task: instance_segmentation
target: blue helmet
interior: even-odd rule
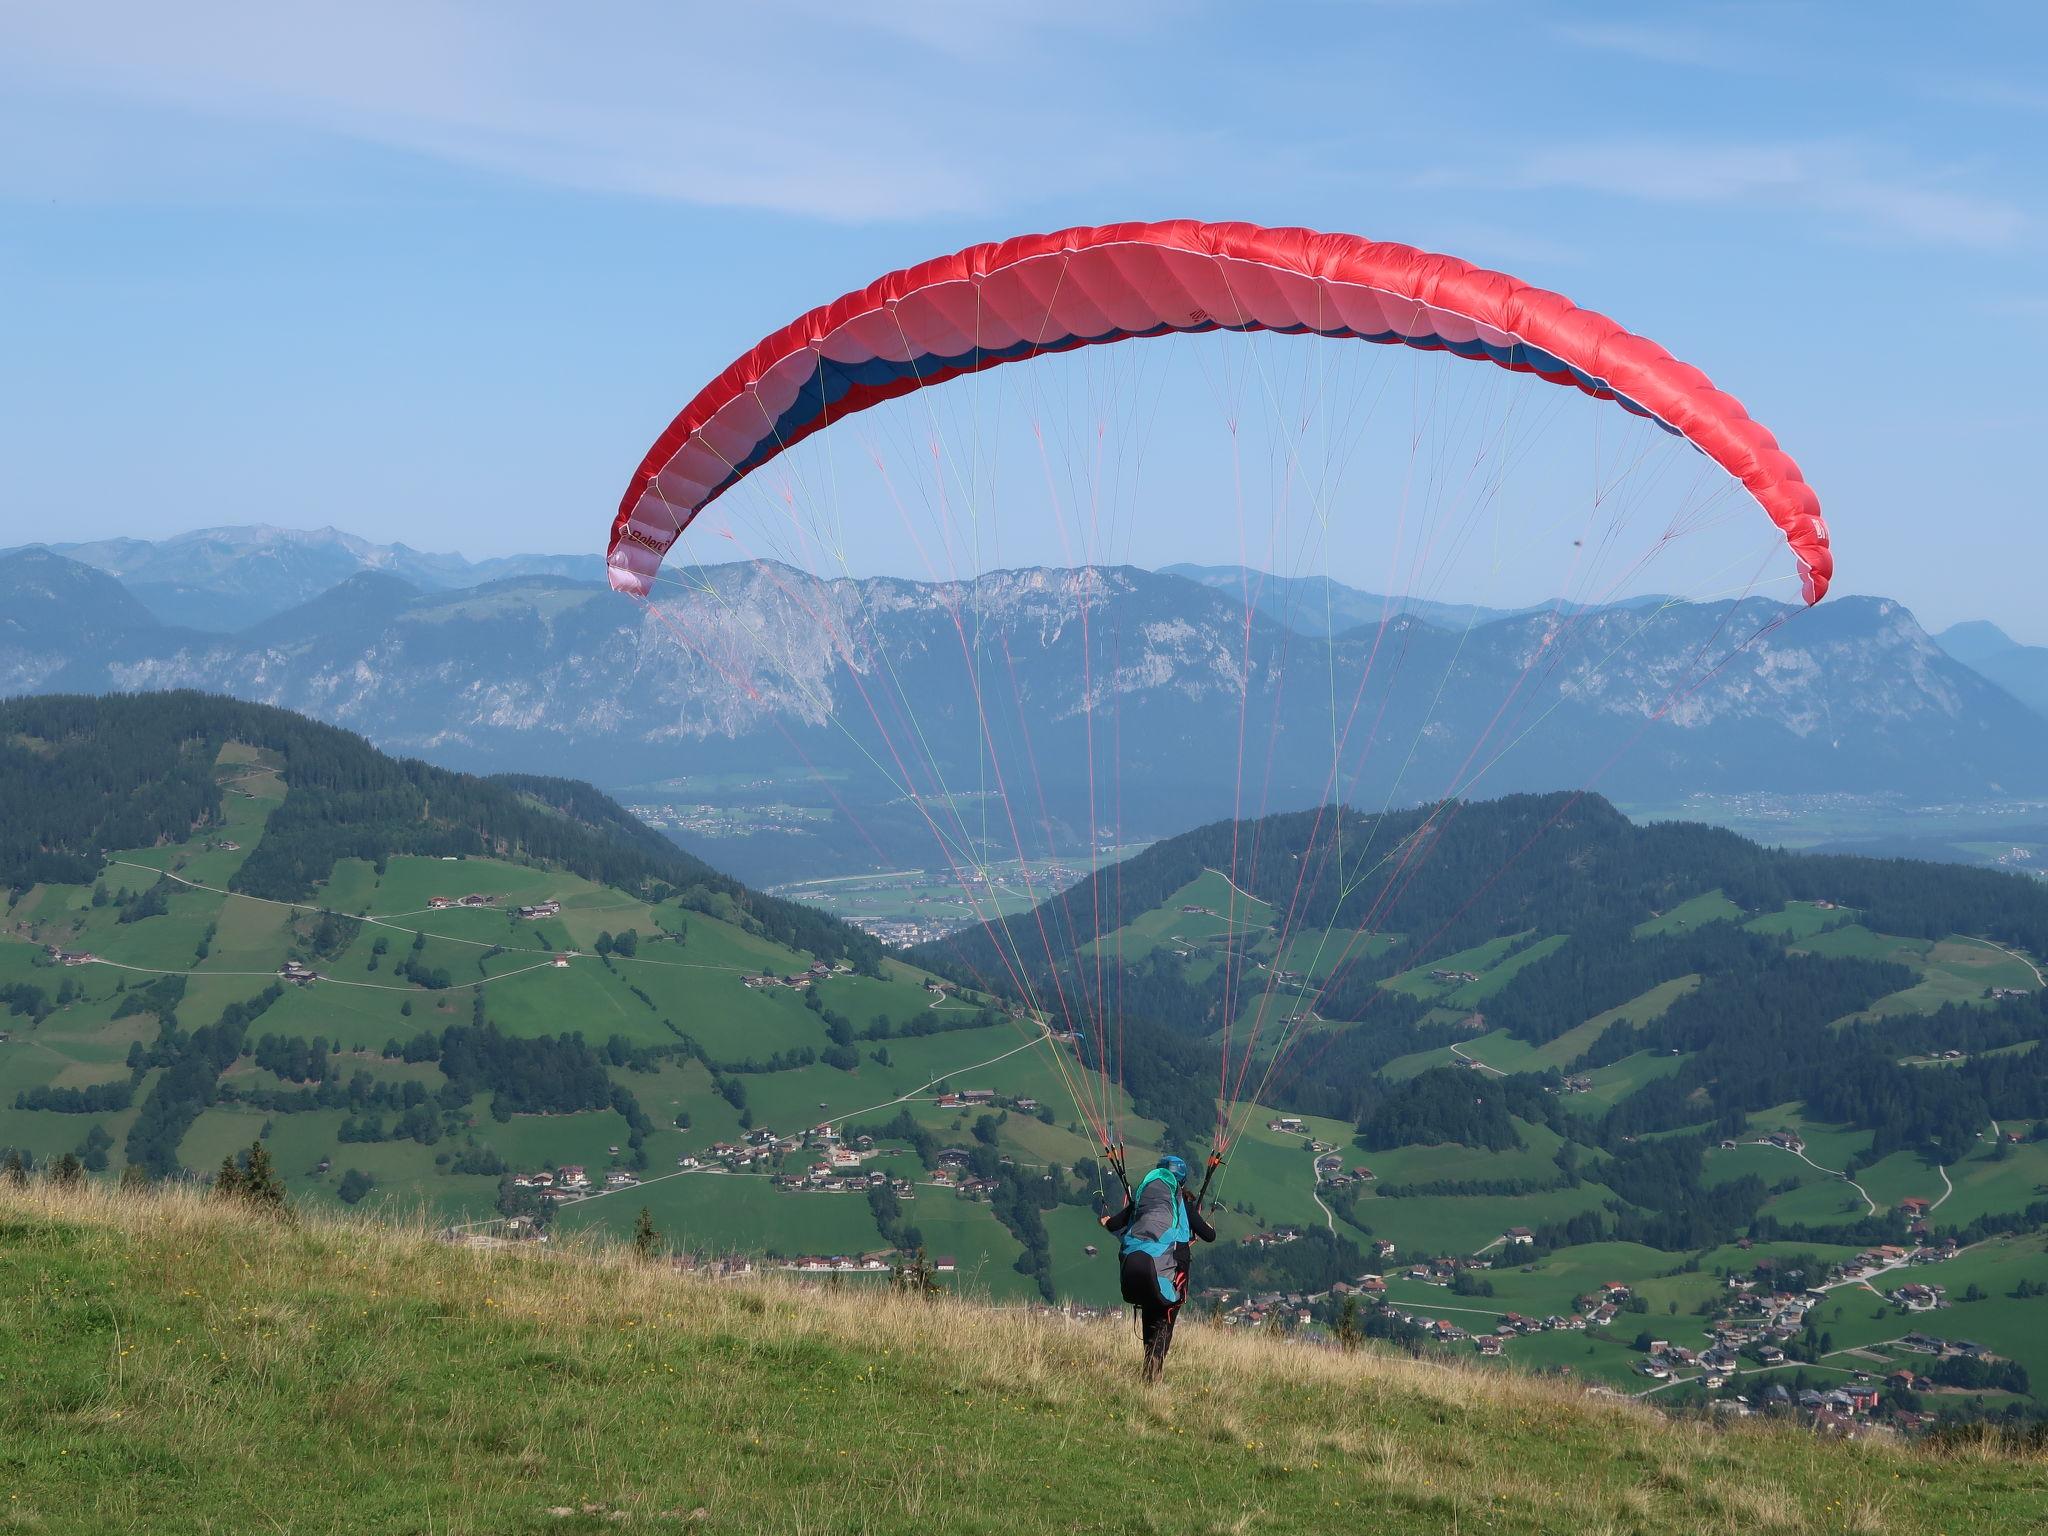
[[[1169,1172],[1178,1183],[1184,1184],[1189,1176],[1188,1166],[1184,1159],[1176,1155],[1168,1154],[1160,1157],[1156,1166]]]

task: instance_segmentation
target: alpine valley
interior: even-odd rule
[[[1094,858],[1223,816],[1308,806],[1339,792],[1350,804],[1396,805],[1580,784],[1639,814],[1685,815],[1796,843],[1895,836],[1909,823],[1923,854],[2023,866],[2048,819],[2048,719],[1971,664],[1968,632],[1933,640],[1898,603],[1842,597],[1800,613],[1762,600],[1515,611],[1404,605],[1322,580],[1284,582],[1254,572],[1130,567],[999,571],[974,581],[819,580],[765,563],[710,568],[687,585],[663,589],[658,614],[613,595],[572,557],[511,557],[482,563],[377,545],[332,532],[218,529],[149,547],[133,540],[0,554],[0,689],[12,693],[196,688],[290,708],[361,733],[383,748],[470,770],[569,774],[598,782],[719,866],[760,885],[924,865],[932,860],[930,833],[907,791],[958,796],[982,791],[989,761],[1018,761],[1028,749],[1042,782],[1034,824],[1013,837],[991,822],[982,853]],[[930,755],[907,780],[889,764],[892,729],[877,695],[918,698]],[[1090,805],[1086,733],[1112,731],[1124,781],[1146,787],[1117,811]],[[1220,711],[1259,745],[1261,767],[1241,790],[1237,763],[1214,740]],[[1346,720],[1359,724],[1334,787],[1328,742]],[[1984,666],[2020,667],[2025,648],[1991,645]]]
[[[0,705],[0,1145],[26,1162],[180,1181],[259,1149],[299,1208],[426,1213],[437,1227],[501,1242],[647,1229],[703,1262],[879,1277],[921,1250],[940,1287],[1113,1307],[1118,1283],[1093,1216],[1111,1181],[1079,1103],[1104,1109],[1138,1148],[1207,1146],[1229,1039],[1257,1068],[1224,1110],[1243,1125],[1217,1183],[1220,1244],[1203,1258],[1200,1306],[1235,1324],[1360,1326],[1426,1356],[1498,1354],[1673,1405],[1782,1387],[1788,1400],[1882,1387],[1888,1414],[2029,1411],[2048,1372],[2048,998],[2035,957],[2048,954],[2048,891],[2021,876],[1949,866],[1774,851],[1697,823],[1634,824],[1595,794],[1521,795],[1383,815],[1312,811],[1174,834],[1052,898],[1037,916],[1054,941],[1027,975],[1007,975],[988,929],[898,955],[814,909],[762,896],[674,848],[587,784],[520,774],[481,778],[383,755],[356,736],[269,706],[176,693],[25,698]],[[1432,854],[1389,900],[1368,872],[1426,840]],[[1115,1049],[1086,1022],[1116,1017]]]

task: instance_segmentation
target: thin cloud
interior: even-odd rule
[[[625,5],[580,10],[513,0],[487,7],[369,0],[338,8],[250,7],[209,0],[168,7],[131,0],[128,4],[13,8],[0,17],[0,96],[27,92],[86,123],[111,182],[127,183],[118,146],[124,138],[174,181],[178,136],[218,141],[220,125],[252,125],[281,138],[366,144],[517,178],[606,193],[848,219],[903,218],[975,212],[1051,186],[1055,166],[1169,160],[1166,138],[1107,111],[1086,124],[1032,114],[1025,96],[989,87],[987,70],[962,62],[978,35],[947,21],[953,7],[915,6],[872,21],[864,7]],[[979,47],[1001,41],[1007,70],[1049,67],[1058,36],[1091,25],[1090,13],[1069,6],[979,35]],[[0,181],[40,192],[47,179],[21,143],[0,155]],[[198,184],[218,176],[197,151],[189,170]],[[46,140],[69,137],[58,119]]]
[[[1973,76],[1949,75],[1925,79],[1915,78],[1914,85],[1921,94],[1931,99],[1955,104],[2033,113],[2048,113],[2048,92],[2007,81]]]
[[[1510,185],[1531,190],[1573,189],[1659,203],[1771,203],[1808,210],[1856,232],[1901,237],[1924,243],[1987,247],[2010,245],[2027,227],[2024,213],[2008,201],[1872,168],[1872,156],[1848,146],[1824,143],[1706,145],[1676,142],[1637,141],[1553,146],[1528,155],[1510,179]]]
[[[1719,69],[1738,67],[1745,58],[1723,38],[1695,29],[1635,24],[1569,24],[1552,29],[1558,39],[1581,48],[1616,53],[1656,63]]]

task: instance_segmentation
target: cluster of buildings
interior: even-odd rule
[[[780,1135],[766,1128],[750,1129],[742,1142],[716,1141],[698,1154],[685,1154],[676,1161],[681,1171],[712,1170],[770,1175],[775,1188],[793,1193],[859,1193],[881,1187],[889,1188],[901,1199],[915,1199],[916,1187],[912,1180],[863,1165],[884,1150],[866,1133],[847,1139],[826,1122],[800,1135]],[[929,1188],[950,1191],[965,1199],[987,1199],[997,1189],[997,1179],[973,1176],[968,1170],[973,1155],[965,1148],[949,1147],[937,1153],[937,1166],[922,1182]],[[1021,1109],[1036,1109],[1036,1101],[1028,1098],[998,1099],[991,1090],[970,1090],[958,1098],[964,1104],[1002,1104]],[[813,1161],[799,1170],[789,1160],[806,1152],[813,1154]],[[1007,1165],[1015,1160],[1007,1153],[998,1159]]]
[[[777,975],[765,972],[742,976],[742,984],[749,989],[759,989],[780,987],[795,990],[806,990],[817,982],[837,974],[850,973],[852,966],[843,961],[832,964],[819,961],[812,963],[805,971],[783,975]]]
[[[47,955],[58,964],[66,966],[76,966],[97,963],[99,957],[89,951],[68,951],[55,944],[49,944],[44,947]]]
[[[561,910],[560,900],[550,899],[535,904],[519,906],[516,910],[516,916],[522,919],[540,919],[558,916]]]
[[[875,1275],[891,1273],[905,1257],[892,1249],[855,1256],[839,1255],[807,1255],[781,1261],[775,1267],[801,1275]],[[942,1255],[931,1259],[931,1269],[938,1274],[951,1274],[957,1271],[957,1261],[952,1255]]]
[[[966,928],[974,926],[978,920],[968,917],[951,919],[878,917],[845,913],[843,920],[891,948],[908,949],[917,945],[946,938]]]
[[[471,893],[459,897],[433,896],[429,897],[429,908],[437,910],[453,908],[476,909],[493,907],[497,898],[491,894]]]
[[[576,1201],[601,1191],[608,1192],[634,1187],[641,1182],[639,1175],[628,1169],[613,1168],[605,1172],[599,1180],[593,1180],[583,1165],[568,1164],[557,1168],[515,1172],[512,1176],[513,1188],[535,1191],[541,1199],[557,1205]]]
[[[1300,1229],[1289,1226],[1283,1226],[1268,1230],[1253,1232],[1238,1239],[1241,1246],[1262,1250],[1285,1245],[1301,1239]]]
[[[709,804],[678,805],[664,804],[634,804],[626,807],[636,818],[652,825],[712,838],[739,837],[765,833],[796,834],[805,831],[807,824],[824,819],[830,814],[803,807],[772,805],[724,806]],[[764,787],[773,781],[756,781],[756,787]],[[794,899],[816,899],[807,893]]]
[[[771,1169],[784,1158],[807,1147],[832,1151],[839,1149],[840,1137],[828,1122],[801,1135],[779,1134],[766,1127],[755,1127],[745,1132],[741,1142],[715,1141],[700,1154],[678,1157],[678,1169],[721,1168],[731,1173]],[[872,1150],[872,1139],[864,1136],[856,1142],[855,1151]]]
[[[1315,1173],[1318,1183],[1330,1184],[1365,1183],[1375,1181],[1377,1176],[1371,1169],[1362,1165],[1355,1165],[1346,1170],[1344,1166],[1342,1155],[1334,1150],[1318,1153],[1315,1162]]]
[[[976,1108],[995,1108],[995,1090],[991,1087],[963,1087],[962,1091],[955,1094],[940,1094],[936,1103],[943,1110],[972,1110]],[[1035,1111],[1038,1106],[1038,1100],[1027,1100]],[[1015,1107],[1022,1108],[1022,1102]]]

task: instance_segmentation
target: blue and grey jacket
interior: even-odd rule
[[[1216,1230],[1199,1211],[1191,1208],[1172,1172],[1156,1167],[1144,1175],[1126,1208],[1106,1223],[1107,1230],[1120,1236],[1120,1252],[1128,1272],[1135,1262],[1146,1265],[1154,1276],[1161,1301],[1170,1306],[1180,1303],[1191,1256],[1191,1238],[1213,1243]]]

